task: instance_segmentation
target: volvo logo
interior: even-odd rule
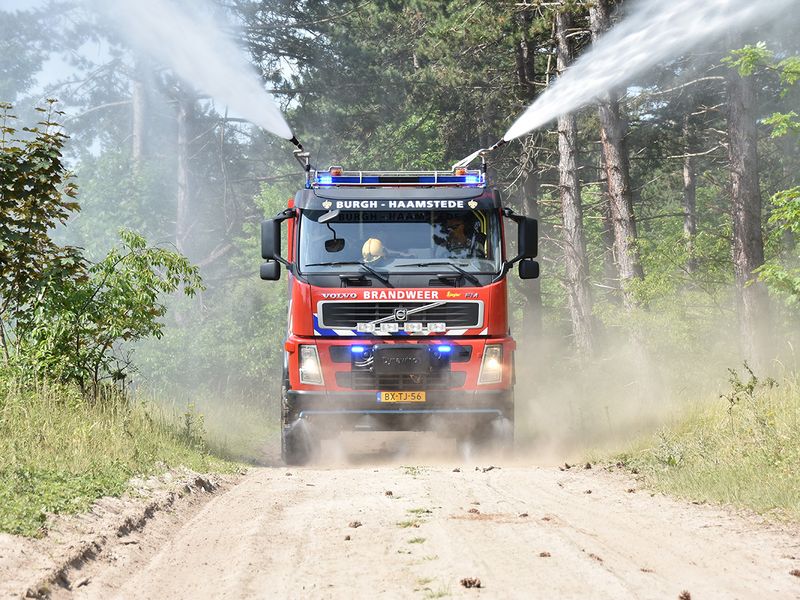
[[[408,316],[408,309],[404,308],[399,308],[394,311],[394,319],[397,321],[403,322],[407,320]]]

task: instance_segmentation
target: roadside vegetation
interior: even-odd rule
[[[76,387],[49,383],[25,385],[3,377],[0,381],[0,531],[34,537],[44,532],[48,513],[75,513],[87,510],[96,499],[108,495],[119,495],[128,489],[128,481],[134,476],[159,475],[171,467],[183,466],[199,472],[230,472],[238,468],[236,464],[215,457],[209,452],[200,418],[195,414],[174,415],[149,404],[136,402],[114,390],[107,390],[91,400]]]
[[[10,105],[0,105],[0,363],[0,531],[33,536],[43,531],[48,514],[83,511],[100,496],[123,493],[131,476],[156,474],[180,465],[201,471],[233,469],[234,465],[212,457],[206,443],[202,417],[190,407],[181,417],[140,402],[126,384],[134,368],[129,344],[149,337],[161,337],[166,308],[163,297],[178,292],[191,296],[203,288],[198,273],[185,257],[170,249],[149,245],[143,237],[131,230],[120,231],[120,242],[96,263],[87,259],[81,248],[59,244],[54,238],[54,229],[65,225],[72,214],[78,211],[77,190],[62,161],[61,151],[66,138],[54,120],[59,114],[51,103],[37,126],[18,129]]]
[[[725,503],[753,510],[776,519],[800,520],[800,383],[796,376],[786,376],[779,381],[758,377],[746,364],[741,370],[730,370],[730,389],[715,400],[698,402],[686,415],[613,458],[640,476],[647,487],[698,502]]]

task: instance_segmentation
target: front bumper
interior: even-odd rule
[[[431,390],[427,392],[427,401],[419,403],[379,403],[375,391],[334,392],[324,391],[302,391],[288,390],[284,415],[288,424],[298,419],[316,423],[333,432],[345,430],[400,431],[441,431],[449,433],[472,430],[478,425],[497,419],[513,419],[513,394],[510,389],[481,391],[471,390]]]

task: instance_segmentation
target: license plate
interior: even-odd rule
[[[380,403],[392,403],[415,402],[426,402],[426,391],[381,391],[377,393],[377,401]]]

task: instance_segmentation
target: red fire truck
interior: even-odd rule
[[[516,262],[522,279],[538,278],[536,220],[518,215],[503,205],[498,191],[486,186],[485,169],[458,168],[444,172],[378,172],[346,171],[336,166],[324,171],[307,168],[307,184],[278,216],[262,223],[262,280],[279,280],[281,263],[288,269],[288,329],[285,344],[282,395],[282,456],[287,464],[303,464],[312,460],[322,438],[344,431],[436,431],[470,445],[513,443],[514,402],[513,397],[515,344],[509,329],[506,276]],[[511,259],[506,257],[504,217],[517,224],[517,254]],[[285,254],[281,249],[282,225],[285,221],[288,244]]]

